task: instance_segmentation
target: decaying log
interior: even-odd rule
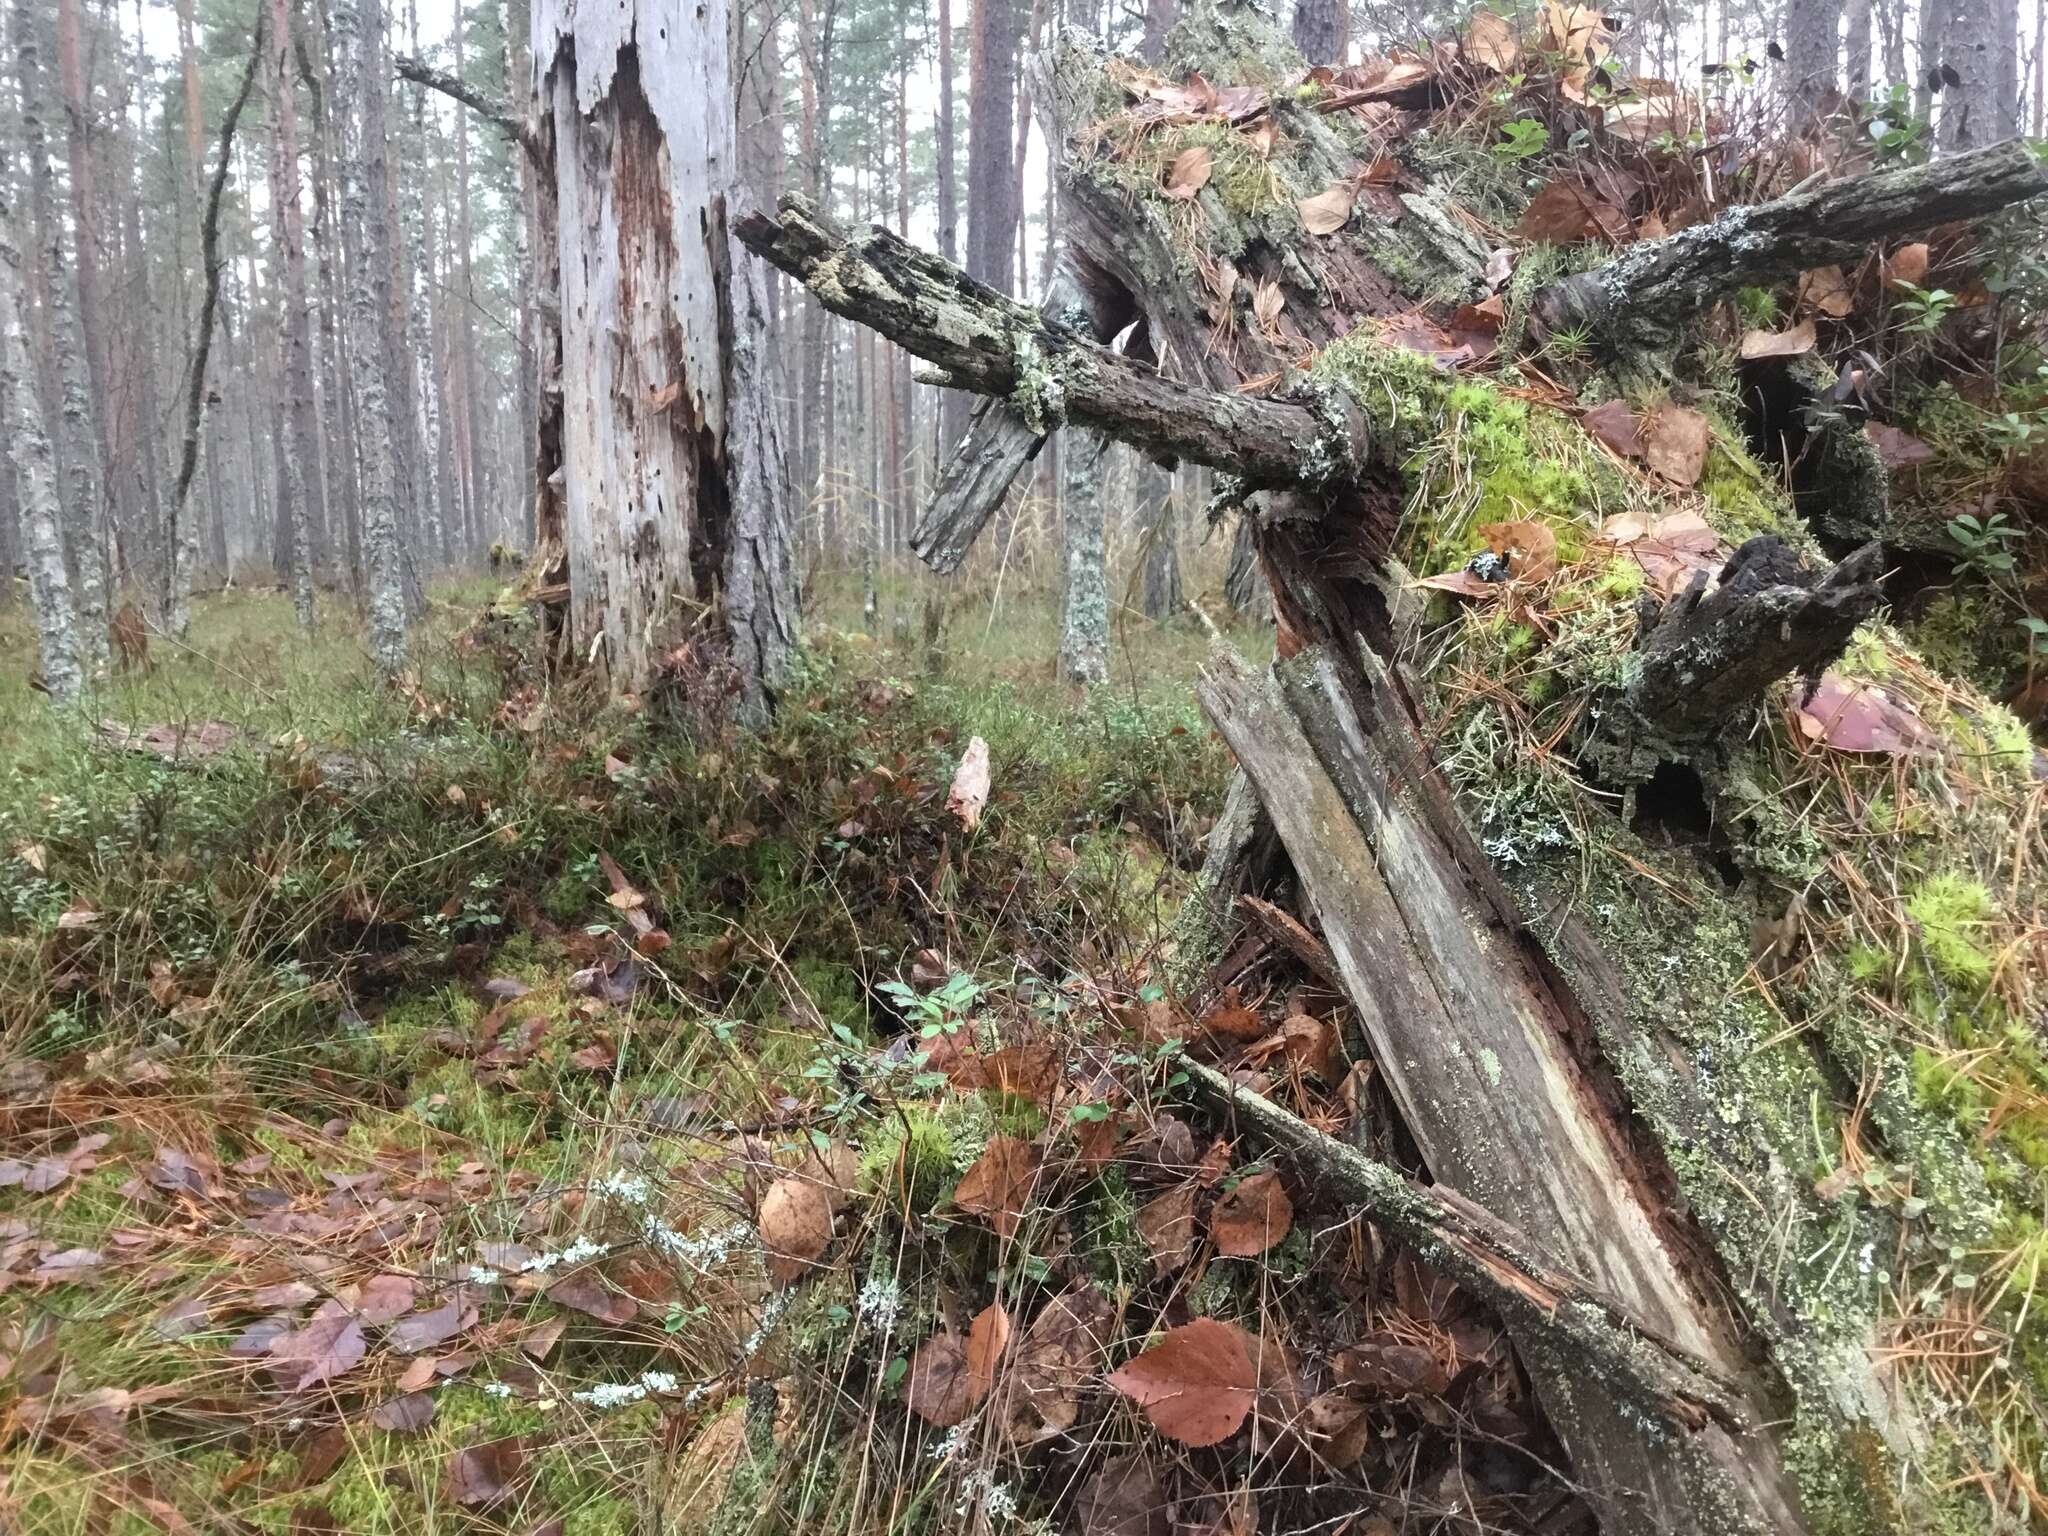
[[[1398,1170],[1330,1137],[1211,1066],[1189,1060],[1182,1065],[1199,1097],[1265,1142],[1284,1150],[1316,1176],[1316,1189],[1346,1201],[1444,1275],[1493,1307],[1516,1340],[1541,1339],[1560,1355],[1576,1358],[1636,1410],[1678,1434],[1697,1430],[1712,1422],[1735,1432],[1749,1428],[1748,1410],[1734,1385],[1691,1353],[1646,1329],[1622,1307],[1548,1258],[1538,1244],[1449,1187],[1416,1185]]]
[[[782,198],[779,219],[752,212],[739,221],[737,235],[749,248],[811,289],[827,309],[871,328],[946,372],[959,387],[1009,399],[1041,428],[1072,421],[1118,437],[1156,455],[1185,458],[1235,472],[1251,484],[1294,484],[1309,465],[1335,476],[1360,470],[1368,460],[1364,415],[1349,405],[1332,412],[1328,393],[1297,400],[1234,394],[1182,384],[970,278],[958,268],[878,226],[852,237],[841,232],[797,194]]]
[[[1618,707],[1604,711],[1599,729],[1581,749],[1582,760],[1594,760],[1609,783],[1646,781],[1661,762],[1689,759],[1718,740],[1734,724],[1749,719],[1751,707],[1779,680],[1791,674],[1814,677],[1844,651],[1855,629],[1883,603],[1881,550],[1870,543],[1822,573],[1809,570],[1791,548],[1771,535],[1749,539],[1727,562],[1710,592],[1707,572],[1696,573],[1688,588],[1654,615],[1637,647],[1638,668]]]
[[[1343,983],[1333,956],[1326,945],[1290,914],[1258,896],[1246,894],[1239,897],[1238,906],[1254,926],[1291,953],[1325,985],[1341,992]]]
[[[1565,1047],[1576,1006],[1503,918],[1504,894],[1487,884],[1482,857],[1421,806],[1431,787],[1399,773],[1408,751],[1362,719],[1340,661],[1317,647],[1278,665],[1279,692],[1225,650],[1206,673],[1198,696],[1275,823],[1321,924],[1378,1065],[1433,1177],[1518,1230],[1532,1234],[1646,1327],[1739,1380],[1746,1369],[1731,1321],[1704,1295],[1631,1162],[1625,1137]],[[1544,1337],[1516,1336],[1547,1412],[1608,1532],[1797,1532],[1800,1521],[1772,1440],[1711,1425],[1681,1439],[1632,1412]]]
[[[2048,169],[2018,140],[1927,162],[1835,180],[1769,202],[1728,208],[1714,218],[1664,238],[1631,245],[1602,267],[1561,280],[1536,296],[1531,315],[1549,334],[1584,329],[1611,355],[1670,348],[1683,327],[1719,298],[1744,285],[1772,282],[1823,264],[1861,259],[1876,242],[1949,222],[1983,216],[2048,192]]]

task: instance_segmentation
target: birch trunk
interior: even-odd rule
[[[1065,681],[1092,686],[1106,681],[1109,637],[1101,485],[1106,441],[1100,434],[1075,430],[1063,434],[1061,461],[1061,514],[1065,560],[1065,600],[1059,671]]]
[[[79,652],[78,622],[65,566],[55,460],[34,386],[21,307],[23,256],[13,231],[13,220],[4,185],[0,185],[0,405],[7,408],[5,440],[19,498],[21,534],[38,634],[42,678],[53,699],[67,703],[78,697],[84,682]]]
[[[28,0],[15,0],[12,13],[22,132],[34,225],[43,238],[40,269],[43,289],[34,308],[42,318],[44,355],[54,360],[58,393],[59,428],[52,463],[61,480],[59,537],[75,577],[77,622],[72,636],[77,662],[92,676],[100,675],[107,661],[107,614],[101,445],[94,424],[83,301],[89,260],[82,240],[67,245],[63,221],[54,206],[53,179],[43,125],[46,100],[36,30]],[[23,294],[30,293],[36,268],[26,267]],[[35,402],[38,422],[42,420],[41,398]]]
[[[451,552],[444,524],[440,494],[440,466],[443,454],[438,372],[435,364],[432,269],[428,262],[427,204],[424,174],[402,177],[401,198],[410,282],[405,307],[407,346],[413,369],[412,381],[420,458],[415,485],[425,545],[437,565],[449,560]],[[414,92],[410,124],[413,148],[422,169],[427,162],[428,140],[424,93]],[[417,4],[407,5],[412,52],[419,55]],[[524,301],[522,296],[521,331],[523,385],[525,328]]]
[[[740,715],[757,720],[769,711],[788,652],[795,612],[789,491],[774,411],[774,357],[757,344],[766,320],[765,287],[755,264],[727,235],[728,204],[738,184],[737,119],[726,0],[673,12],[642,0],[594,11],[559,0],[538,0],[533,13],[534,92],[555,194],[555,216],[540,237],[557,248],[561,316],[562,452],[571,647],[605,662],[615,686],[639,690],[654,681],[667,648],[709,628],[735,667]]]
[[[309,352],[309,308],[300,195],[296,113],[291,72],[292,38],[290,0],[270,0],[271,33],[269,39],[272,141],[270,163],[271,216],[278,264],[280,380],[284,388],[283,413],[291,443],[282,457],[283,475],[279,487],[287,502],[281,513],[290,525],[290,582],[296,619],[309,632],[315,625],[313,558],[306,471],[311,467],[314,431]]]
[[[351,374],[358,404],[363,553],[372,654],[381,670],[395,676],[406,662],[406,606],[397,525],[391,401],[386,370],[382,318],[390,309],[391,266],[382,216],[387,163],[384,81],[376,41],[382,28],[379,0],[338,0],[333,9],[336,62],[334,122],[339,130],[344,239],[348,247],[348,304],[344,320]]]

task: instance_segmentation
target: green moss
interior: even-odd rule
[[[1997,904],[1982,883],[1950,872],[1930,877],[1907,896],[1906,911],[1915,924],[1921,953],[1938,975],[1955,985],[1976,988],[1989,982],[1996,957],[1981,943],[1981,932],[1997,915]]]
[[[918,1103],[903,1103],[896,1114],[882,1117],[864,1139],[859,1166],[860,1188],[889,1196],[889,1208],[923,1214],[934,1212],[947,1197],[960,1172],[957,1151],[951,1131],[934,1107]]]
[[[1763,471],[1725,422],[1715,419],[1713,437],[1697,487],[1708,503],[1707,519],[1731,545],[1761,534],[1793,535],[1795,523],[1787,497],[1777,483]]]

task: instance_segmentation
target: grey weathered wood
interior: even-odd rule
[[[1373,742],[1336,661],[1315,647],[1278,666],[1278,691],[1227,652],[1205,674],[1199,697],[1271,815],[1315,910],[1377,1062],[1433,1177],[1539,1242],[1644,1325],[1734,1377],[1744,1372],[1731,1322],[1696,1290],[1609,1115],[1563,1045],[1570,1008],[1502,923],[1496,893],[1474,888],[1464,860],[1393,770],[1402,756]],[[1734,1436],[1714,1425],[1680,1439],[1629,1411],[1548,1338],[1515,1332],[1548,1414],[1608,1531],[1729,1533],[1800,1530],[1774,1443],[1765,1435]]]
[[[1658,347],[1719,298],[1741,286],[1775,281],[1824,263],[1862,259],[1875,242],[1958,220],[1979,217],[2048,192],[2048,169],[2020,142],[2015,141],[1932,161],[1835,180],[1761,204],[1730,207],[1712,219],[1661,239],[1637,243],[1598,268],[1566,278],[1540,292],[1531,308],[1535,320],[1551,333],[1585,328],[1609,351],[1621,353]]]
[[[1050,436],[1028,422],[1020,411],[1006,399],[988,398],[976,405],[966,430],[909,540],[912,550],[939,575],[956,571],[1023,469],[1034,460]]]

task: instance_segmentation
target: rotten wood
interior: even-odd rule
[[[1646,1326],[1737,1379],[1746,1369],[1731,1321],[1701,1292],[1630,1161],[1627,1139],[1564,1045],[1574,1007],[1499,920],[1496,893],[1474,888],[1470,860],[1417,805],[1418,789],[1395,772],[1406,757],[1352,703],[1357,674],[1317,646],[1277,666],[1277,691],[1227,651],[1206,671],[1199,698],[1269,812],[1313,906],[1382,1074],[1433,1177],[1542,1243]],[[1764,1435],[1733,1436],[1716,1424],[1679,1440],[1630,1412],[1573,1357],[1539,1334],[1515,1335],[1552,1423],[1609,1532],[1792,1532],[1802,1528],[1774,1442]]]
[[[1237,905],[1255,927],[1269,939],[1289,951],[1322,983],[1340,993],[1344,990],[1342,978],[1334,956],[1326,945],[1290,914],[1260,897],[1247,893],[1239,897]]]
[[[1630,246],[1601,267],[1563,279],[1537,294],[1532,316],[1547,333],[1584,330],[1615,355],[1667,347],[1681,328],[1715,301],[1743,285],[1767,284],[1822,264],[1862,259],[1877,242],[1953,221],[1977,218],[2048,192],[2048,169],[2018,140],[1927,162],[1835,180],[1761,204],[1731,207],[1713,218],[1669,236]]]

